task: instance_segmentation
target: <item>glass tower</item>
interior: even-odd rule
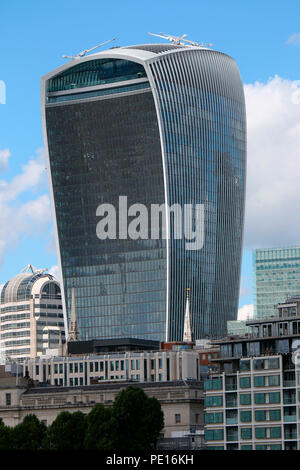
[[[254,318],[261,319],[276,315],[275,307],[278,303],[285,302],[287,298],[296,295],[300,295],[300,247],[291,247],[287,248],[276,248],[258,249],[253,251],[254,288]]]
[[[225,54],[199,46],[150,44],[111,49],[69,62],[42,78],[42,105],[44,140],[48,158],[48,172],[55,215],[57,248],[62,275],[65,309],[69,318],[70,311],[72,280],[76,285],[76,311],[82,339],[130,337],[160,340],[182,341],[183,333],[186,288],[190,287],[190,305],[195,338],[223,335],[227,320],[235,320],[237,315],[244,214],[246,150],[246,129],[244,94],[240,75],[234,60]],[[117,217],[117,238],[101,240],[97,237],[96,228],[99,218],[96,214],[99,204],[112,204],[118,210],[120,196],[126,196],[128,208],[137,203],[142,204],[151,212],[151,205],[200,204],[204,207],[204,243],[202,249],[188,250],[185,238],[176,239],[172,216],[166,226],[166,236],[145,236],[134,239],[121,238]],[[195,226],[195,212],[190,223]]]

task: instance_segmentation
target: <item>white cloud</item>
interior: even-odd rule
[[[33,237],[45,232],[49,227],[52,221],[50,207],[50,202],[48,194],[33,196],[41,188],[47,191],[45,165],[44,158],[41,150],[37,150],[37,157],[29,160],[29,162],[22,167],[22,172],[14,177],[11,181],[0,180],[0,265],[3,261],[4,255],[9,249],[13,249],[23,237],[33,236]]]
[[[254,309],[252,304],[248,305],[245,305],[238,310],[238,318],[236,318],[240,321],[243,320],[247,320],[253,318]]]
[[[49,273],[53,275],[54,277],[60,281],[61,279],[59,268],[57,265],[52,266],[49,270]]]
[[[248,143],[247,188],[245,230],[245,248],[295,245],[300,243],[300,219],[297,214],[300,203],[299,176],[300,172],[300,100],[298,100],[300,91],[299,83],[288,80],[276,76],[265,83],[258,82],[245,86],[247,114]]]
[[[300,33],[295,33],[291,35],[286,42],[288,44],[296,45],[300,45]]]
[[[8,161],[11,155],[10,151],[9,149],[5,149],[1,150],[0,148],[0,171],[3,171],[7,169],[8,167]]]

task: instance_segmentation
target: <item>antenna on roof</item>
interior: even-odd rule
[[[98,48],[115,40],[116,40],[116,38],[112,38],[112,39],[97,45],[89,49],[83,51],[74,56],[63,55],[62,57],[66,59],[70,58],[71,59],[78,59],[85,56],[88,53]]]
[[[148,34],[154,36],[159,37],[165,39],[169,41],[173,44],[176,45],[180,45],[180,44],[188,46],[208,47],[212,47],[212,43],[202,43],[200,44],[194,41],[188,40],[186,39],[187,35],[188,34],[184,34],[181,36],[176,36],[160,32],[159,34],[148,32]]]

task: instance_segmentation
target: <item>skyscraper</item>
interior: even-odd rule
[[[245,125],[244,91],[235,61],[225,54],[200,46],[149,44],[116,48],[73,60],[42,77],[42,97],[43,129],[47,152],[52,201],[55,210],[57,248],[63,277],[63,291],[66,310],[69,317],[71,308],[72,279],[76,284],[76,313],[82,338],[133,337],[157,340],[182,341],[186,289],[190,288],[190,304],[195,339],[226,332],[226,321],[237,319],[245,199],[246,125]],[[195,208],[204,207],[203,246],[187,249],[186,239],[178,237],[172,216],[167,218],[165,238],[160,231],[159,237],[148,229],[141,237],[125,237],[121,220],[128,208],[144,205],[150,214],[152,205],[192,205],[190,228],[195,226],[199,218]],[[99,239],[96,229],[105,211],[98,211],[99,204],[116,208],[118,238]],[[128,223],[134,214],[128,210]],[[123,209],[119,209],[120,195],[123,202]]]
[[[267,318],[275,314],[275,308],[278,303],[285,302],[287,298],[296,295],[300,295],[300,247],[288,247],[284,248],[275,248],[257,249],[253,251],[254,287],[254,317],[257,319]]]

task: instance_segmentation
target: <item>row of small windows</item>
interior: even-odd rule
[[[254,430],[256,440],[257,439],[274,438],[272,439],[281,438],[281,427],[272,427],[268,428],[262,427],[256,427]],[[207,441],[218,440],[224,440],[224,429],[209,429],[205,430],[205,435],[204,439]],[[240,428],[240,438],[244,440],[248,439],[252,439],[252,428]],[[227,441],[239,441],[238,430],[231,431],[230,429],[227,429],[226,436]]]
[[[273,404],[281,402],[280,392],[272,392],[268,393],[254,393],[254,404],[263,404],[268,403]],[[204,398],[204,407],[218,407],[223,406],[223,398],[222,394],[217,396],[209,396]],[[235,393],[233,397],[231,394],[226,394],[226,407],[233,407],[237,406],[237,398]],[[240,405],[251,405],[251,394],[240,394]]]
[[[254,410],[254,418],[256,422],[267,421],[281,421],[281,409],[271,409],[269,410]],[[222,424],[224,421],[223,412],[218,412],[214,413],[205,413],[205,424]],[[252,410],[240,410],[240,422],[245,423],[252,422]],[[234,415],[226,413],[226,424],[236,424],[238,416],[237,409]],[[285,412],[285,416],[291,416],[286,413]]]

